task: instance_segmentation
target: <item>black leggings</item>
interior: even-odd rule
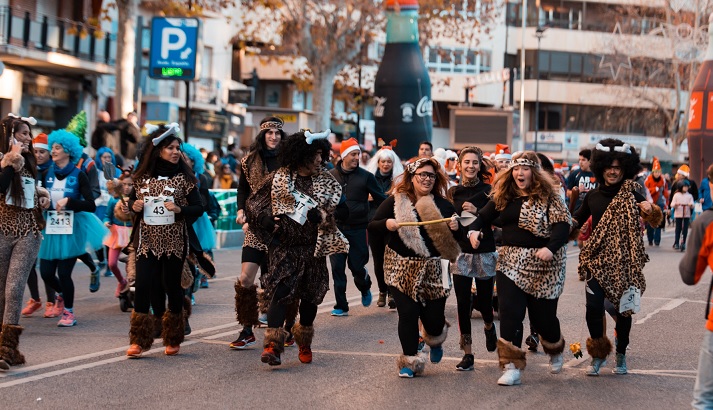
[[[513,343],[516,347],[521,347],[523,335],[523,321],[525,317],[526,310],[530,311],[530,317],[536,323],[531,323],[541,338],[551,343],[557,343],[561,337],[559,320],[556,315],[557,311],[558,299],[548,299],[538,298],[526,293],[521,289],[508,277],[498,271],[496,275],[498,288],[498,300],[504,302],[499,305],[500,332],[502,338]]]
[[[605,297],[604,292],[597,280],[592,277],[587,279],[587,285],[589,291],[585,292],[586,296],[586,320],[590,335],[594,339],[604,337],[604,311]],[[616,322],[615,328],[617,337],[617,344],[616,349],[617,353],[625,354],[630,338],[630,334],[632,323],[632,316],[627,317],[623,316],[615,308]]]
[[[447,298],[442,298],[426,301],[425,307],[422,303],[415,301],[405,294],[401,292],[394,287],[390,285],[389,290],[395,301],[399,317],[398,320],[398,333],[404,355],[413,356],[418,353],[419,333],[419,328],[418,321],[420,319],[426,333],[432,336],[438,336],[442,334],[445,323],[445,316],[444,311]]]
[[[28,289],[29,287],[31,297],[36,301],[40,300],[38,275],[34,264],[28,277]],[[55,293],[49,285],[43,280],[47,298],[46,301],[53,303],[55,302]]]
[[[388,293],[388,287],[385,282],[383,264],[384,264],[385,244],[384,238],[375,234],[368,234],[368,243],[371,250],[372,257],[373,259],[374,275],[377,281],[378,287],[380,293]]]
[[[181,285],[181,279],[184,259],[173,256],[163,256],[159,259],[154,256],[149,256],[138,256],[136,260],[136,268],[135,291],[134,310],[138,313],[149,313],[149,308],[153,308],[154,315],[161,317],[165,311],[166,297],[168,297],[168,307],[171,313],[182,313],[184,291]]]
[[[291,288],[281,282],[277,287],[272,298],[267,314],[269,328],[279,328],[285,325],[285,321],[287,305],[277,302],[290,294]],[[312,326],[317,315],[318,305],[312,303],[303,299],[300,300],[299,313],[299,321],[302,326]]]
[[[453,275],[453,281],[454,289],[457,301],[457,310],[458,322],[461,335],[471,335],[471,322],[472,298],[471,291],[473,279],[475,280],[477,292],[477,303],[476,308],[482,315],[484,323],[492,323],[494,318],[492,302],[494,277],[487,279],[474,279],[470,277],[459,275]]]
[[[73,309],[74,293],[74,284],[71,275],[76,262],[76,258],[59,260],[50,260],[40,259],[40,271],[42,278],[48,286],[58,293],[62,295],[66,309]]]

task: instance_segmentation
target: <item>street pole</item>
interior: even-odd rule
[[[520,75],[520,128],[520,139],[523,144],[524,149],[525,137],[525,117],[524,119],[525,111],[525,86],[524,82],[525,78],[525,44],[526,38],[525,34],[526,30],[527,8],[528,0],[522,0],[521,21],[521,46],[520,50],[521,54]]]
[[[185,109],[185,120],[184,139],[187,144],[189,136],[190,112],[190,81],[186,80],[185,83],[186,90]],[[188,10],[191,11],[192,9],[192,0],[188,0]]]
[[[541,41],[544,31],[548,28],[544,27],[538,27],[536,31],[536,35],[538,43],[536,65],[536,91],[535,114],[535,122],[534,145],[534,151],[537,152],[538,148],[539,117],[539,107],[540,103],[539,98],[539,89],[540,75],[539,68],[541,45]]]

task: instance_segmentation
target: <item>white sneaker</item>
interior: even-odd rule
[[[555,374],[556,374],[560,373],[563,367],[564,362],[563,355],[564,354],[560,353],[555,355],[550,355],[549,363],[549,367],[550,373]]]
[[[502,376],[497,381],[498,385],[506,386],[519,385],[521,384],[520,370],[516,368],[513,363],[509,363],[505,365],[505,369]]]

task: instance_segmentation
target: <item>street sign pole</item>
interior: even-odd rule
[[[190,112],[190,81],[186,80],[185,83],[186,89],[185,112],[185,125],[184,134],[185,142],[188,142],[189,134]]]

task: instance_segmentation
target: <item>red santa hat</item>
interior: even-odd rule
[[[653,171],[660,171],[662,170],[660,162],[658,158],[657,157],[653,157],[652,170]]]
[[[342,141],[340,148],[340,155],[342,159],[346,157],[350,152],[356,150],[360,150],[359,144],[355,138],[350,138],[347,140]]]
[[[44,133],[39,133],[32,141],[33,148],[43,149],[45,150],[49,150],[48,141],[48,136]]]
[[[504,144],[496,144],[495,151],[495,160],[510,160],[513,158],[512,157],[509,146]]]

